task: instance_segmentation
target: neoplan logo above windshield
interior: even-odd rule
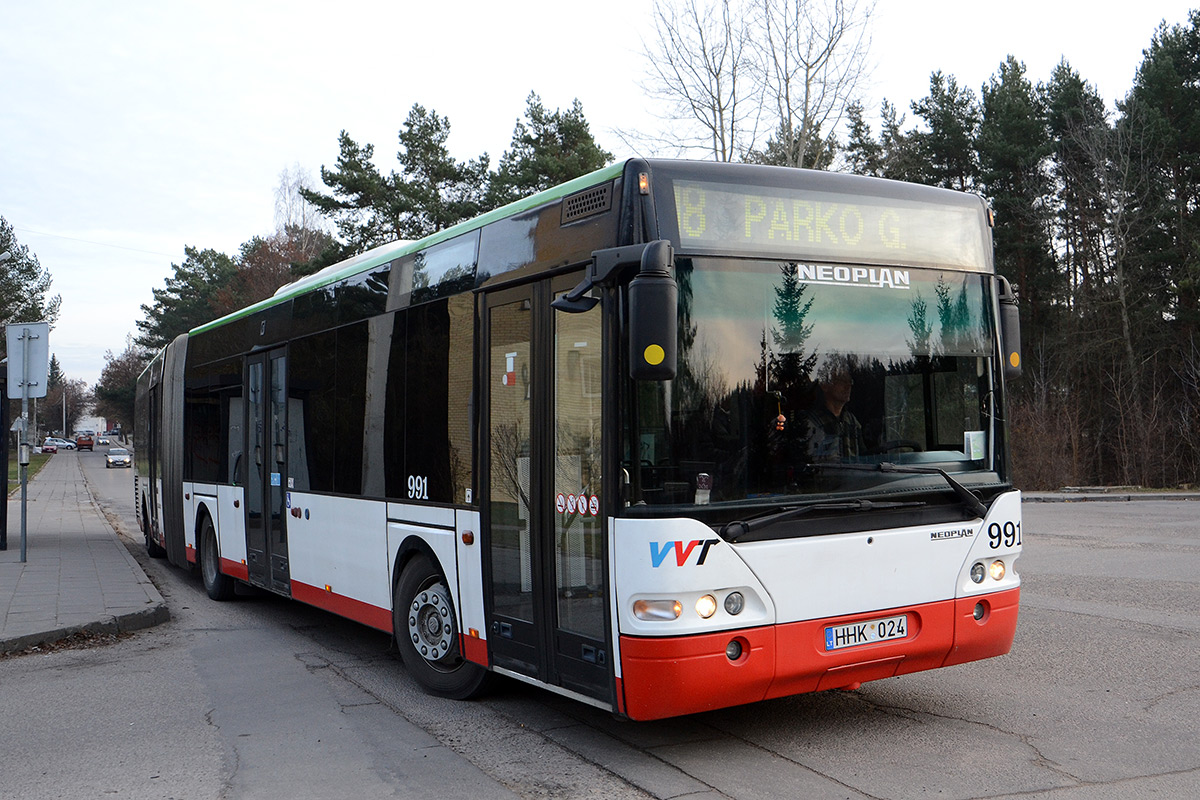
[[[695,564],[699,566],[705,563],[710,547],[720,543],[720,539],[712,539],[708,540],[695,540],[685,543],[681,541],[650,542],[651,559],[653,568],[659,568],[665,562],[667,554],[674,551],[676,565],[682,567],[688,562],[693,553],[697,552]]]
[[[912,284],[909,271],[900,269],[836,266],[799,263],[796,267],[797,277],[801,282],[807,283],[841,285],[872,288],[886,288],[908,290]]]

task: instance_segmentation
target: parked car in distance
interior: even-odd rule
[[[58,447],[55,441],[47,437],[41,446],[41,453],[57,453]]]
[[[129,451],[123,448],[111,448],[107,451],[105,468],[122,467],[132,467],[132,457]]]
[[[93,451],[94,443],[92,436],[86,433],[82,433],[76,436],[75,442],[77,449],[81,451],[84,450]]]
[[[77,448],[74,442],[60,437],[48,437],[47,440],[52,442],[60,449],[73,450]]]

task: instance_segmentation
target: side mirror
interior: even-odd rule
[[[1004,372],[1006,379],[1020,378],[1022,374],[1022,360],[1018,298],[1016,290],[1006,278],[998,275],[997,279],[999,298],[1001,344],[1004,360]]]
[[[671,273],[673,262],[673,249],[667,240],[658,240],[648,244],[642,254],[640,270],[628,287],[630,362],[631,377],[636,380],[661,381],[674,379],[677,373],[677,285]]]

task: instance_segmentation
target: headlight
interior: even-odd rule
[[[993,579],[999,581],[1005,576],[1006,569],[1003,561],[999,560],[995,560],[989,567],[989,573]]]
[[[735,616],[741,613],[745,606],[745,599],[741,592],[734,591],[727,595],[724,601],[724,608],[728,614]]]
[[[696,612],[701,618],[706,619],[712,617],[717,608],[717,602],[714,596],[710,594],[705,594],[696,601],[695,608]]]
[[[985,578],[987,570],[981,562],[977,562],[971,567],[970,576],[973,582],[977,583],[982,583]]]
[[[676,600],[636,600],[633,606],[634,614],[638,619],[653,621],[674,620],[678,618],[683,610],[680,602]]]

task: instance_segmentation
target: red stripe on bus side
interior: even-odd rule
[[[361,623],[384,632],[392,633],[392,614],[390,609],[380,608],[367,603],[297,581],[291,580],[292,598]]]
[[[469,636],[465,634],[460,634],[460,643],[462,652],[465,659],[485,667],[490,666],[486,639]]]
[[[248,581],[248,568],[246,564],[230,560],[225,558],[220,558],[220,570],[222,573],[243,581]]]

